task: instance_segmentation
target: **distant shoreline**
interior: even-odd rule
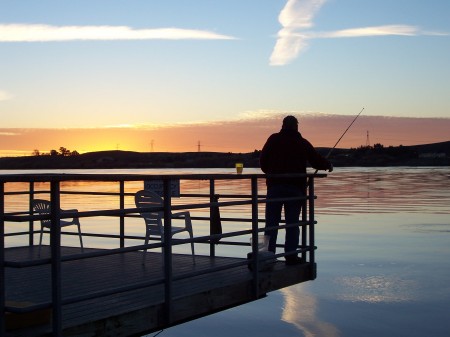
[[[91,152],[73,156],[49,155],[14,157],[6,157],[0,158],[0,170],[29,169],[93,169],[172,168],[233,168],[237,162],[242,162],[245,167],[259,168],[259,162],[260,150],[249,153],[194,152],[182,152],[178,153],[166,152],[151,152],[145,153],[115,150],[109,151]],[[380,145],[372,147],[362,147],[355,149],[335,149],[329,158],[335,167],[356,167],[393,166],[450,166],[450,141],[439,143],[413,146],[385,147]],[[319,152],[325,155],[329,152],[329,148],[318,148]]]

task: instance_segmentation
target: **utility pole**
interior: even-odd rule
[[[198,142],[198,146],[197,144],[198,150],[198,152],[201,152],[201,144],[199,140]]]
[[[152,138],[151,143],[151,152],[155,151],[154,150],[154,141]]]
[[[366,147],[370,147],[369,132],[367,129],[366,143]]]

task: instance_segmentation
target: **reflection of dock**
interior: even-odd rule
[[[258,194],[258,180],[264,180],[262,175],[177,176],[182,180],[209,179],[211,193],[203,196],[207,202],[172,205],[171,198],[165,198],[164,209],[180,210],[215,209],[219,206],[223,214],[229,206],[250,207],[251,218],[222,218],[223,233],[204,236],[195,235],[194,244],[210,246],[210,254],[196,256],[194,264],[192,256],[171,252],[174,245],[189,245],[190,239],[172,239],[167,235],[162,255],[162,241],[151,241],[148,246],[142,245],[143,237],[125,235],[125,222],[137,217],[136,210],[124,208],[124,199],[134,194],[124,192],[123,183],[127,181],[139,181],[153,179],[149,176],[61,175],[37,176],[0,176],[0,209],[5,210],[5,194],[28,194],[30,200],[37,195],[46,193],[52,200],[52,222],[65,217],[59,210],[61,194],[74,194],[61,188],[61,181],[118,181],[122,187],[117,195],[121,208],[112,210],[79,211],[80,221],[96,216],[109,217],[120,227],[120,234],[88,233],[83,235],[98,238],[116,238],[119,246],[108,249],[69,247],[61,246],[61,234],[77,235],[73,232],[61,232],[59,226],[52,226],[52,246],[43,246],[39,257],[39,247],[34,242],[34,237],[40,231],[34,228],[42,216],[33,215],[28,208],[0,214],[2,244],[0,256],[5,265],[1,276],[1,310],[8,313],[1,316],[0,335],[15,336],[76,336],[83,335],[120,336],[139,335],[156,331],[264,297],[268,292],[316,278],[314,254],[314,179],[309,179],[311,194],[304,200],[308,205],[299,224],[302,233],[301,245],[297,250],[305,263],[294,266],[286,266],[282,259],[265,269],[258,271],[264,262],[259,259],[247,260],[247,252],[253,250],[255,257],[258,248],[256,239],[263,219],[258,219],[258,209],[264,206],[265,198]],[[213,197],[215,180],[247,180],[250,193],[230,196],[222,195],[219,203]],[[23,192],[5,192],[5,186],[12,181],[30,183],[30,190]],[[36,191],[32,186],[35,181],[50,181],[50,191]],[[5,227],[9,228],[21,223],[30,224],[30,231],[4,231]],[[17,247],[3,247],[10,237],[16,239],[23,238],[23,244]],[[236,231],[227,230],[226,221],[232,221],[247,229]],[[152,177],[165,181],[165,192],[168,196],[168,181],[175,176]],[[212,217],[196,217],[194,226],[202,221],[208,225]],[[221,245],[234,254],[217,253]],[[142,248],[150,248],[143,265]],[[125,240],[135,242],[140,245],[125,245]],[[255,238],[253,247],[249,246],[249,237]],[[172,225],[170,219],[165,218],[167,227]],[[29,317],[41,319],[33,324]],[[76,192],[86,196],[93,192]],[[16,328],[10,325],[19,322]]]

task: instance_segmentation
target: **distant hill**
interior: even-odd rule
[[[244,167],[258,167],[259,163],[259,152],[241,154],[231,153],[203,152],[185,152],[181,153],[161,152],[156,152],[144,153],[128,151],[101,151],[86,153],[74,156],[50,156],[48,155],[0,158],[0,169],[94,169],[103,168],[107,169],[118,168],[209,168],[234,167],[236,162],[240,162],[244,163]]]
[[[369,147],[362,147],[355,149],[335,149],[330,157],[330,159],[335,166],[425,166],[450,166],[450,141],[445,142],[410,146],[385,147],[379,144]]]
[[[92,169],[133,168],[232,168],[236,162],[243,162],[245,167],[259,167],[260,150],[249,153],[194,152],[171,153],[167,152],[156,152],[144,153],[128,151],[98,151],[73,156],[49,155],[14,157],[8,157],[0,158],[0,169]],[[355,166],[450,166],[450,141],[440,143],[410,146],[388,147],[377,145],[373,147],[362,147],[355,149],[333,149],[330,159],[336,167]],[[329,152],[329,148],[318,148],[319,152],[325,155]]]

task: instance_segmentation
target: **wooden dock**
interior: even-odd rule
[[[62,295],[63,299],[112,290],[113,294],[62,306],[62,335],[67,336],[137,336],[152,332],[252,301],[256,299],[252,287],[252,273],[245,264],[224,270],[219,269],[224,266],[245,261],[241,258],[197,256],[195,265],[190,255],[173,255],[173,276],[175,280],[184,274],[217,268],[216,272],[181,279],[173,281],[173,300],[170,322],[165,315],[164,284],[149,285],[139,289],[118,292],[114,290],[130,286],[155,282],[163,277],[162,254],[147,252],[146,264],[142,265],[142,253],[138,251],[72,261],[62,262]],[[52,292],[50,265],[42,265],[25,268],[7,268],[5,273],[6,287],[6,302],[11,304],[25,302],[37,304],[51,301]],[[287,266],[281,261],[277,261],[269,271],[259,271],[258,289],[259,297],[278,289],[313,279],[315,274],[315,266],[308,263],[295,266]],[[38,258],[38,246],[30,246],[5,249],[5,260],[13,262],[30,261]],[[53,333],[51,321],[46,324],[14,330],[7,330],[7,336],[49,336]],[[72,247],[62,247],[62,256],[80,253],[80,248]],[[41,258],[49,257],[49,246],[42,246]],[[24,314],[17,314],[16,318]]]
[[[281,231],[290,226],[298,226],[300,231],[300,243],[296,250],[285,254],[298,254],[304,263],[288,267],[284,262],[284,245],[279,243],[276,257],[280,259],[265,269],[261,258],[247,260],[247,252],[258,257],[258,237],[266,231],[262,224],[266,220],[259,217],[266,202],[266,196],[257,191],[264,185],[266,176],[258,174],[143,175],[127,174],[27,174],[21,175],[0,175],[0,312],[0,336],[140,336],[263,298],[267,293],[316,278],[315,250],[314,179],[326,175],[291,175],[308,178],[308,194],[300,199],[304,206],[298,223],[282,224],[278,227]],[[130,207],[138,190],[142,188],[142,181],[162,181],[164,201],[163,206],[145,207],[148,212],[164,212],[164,238],[143,245],[145,234],[143,219],[139,219],[142,224],[142,234],[128,234],[128,224],[141,217],[142,208]],[[68,247],[61,244],[61,236],[79,234],[61,230],[60,221],[69,218],[80,219],[82,236],[109,241],[106,245],[78,247]],[[193,212],[194,237],[186,239],[171,239],[172,211]],[[208,181],[209,193],[180,193],[178,201],[172,204],[171,184],[174,180],[179,182]],[[50,246],[42,246],[41,253],[35,239],[39,235],[41,220],[50,220]],[[108,218],[111,225],[105,233],[100,226],[90,232],[83,232],[83,223],[97,217]],[[203,246],[203,254],[195,254],[195,264],[192,254],[179,254],[171,249],[179,244],[190,248],[191,243]],[[220,193],[220,201],[215,188],[231,181],[239,182],[239,194]],[[35,213],[32,204],[37,199],[50,200],[50,213],[42,215]],[[109,182],[107,191],[85,191],[87,181],[94,186],[99,182]],[[66,212],[60,210],[73,208],[69,200],[83,200],[78,210]],[[196,225],[210,230],[200,235],[196,232]],[[95,196],[95,202],[83,201],[90,196]],[[143,249],[149,250],[143,265]],[[236,207],[247,216],[236,215]],[[206,210],[206,213],[195,214],[197,210]]]

